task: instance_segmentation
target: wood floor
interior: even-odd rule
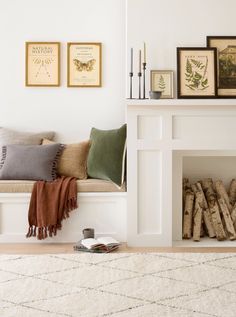
[[[45,244],[0,244],[0,254],[38,254],[61,253],[74,253],[73,248],[73,244],[67,243],[69,244],[49,244],[43,243]],[[224,252],[236,253],[236,248],[228,247],[196,247],[192,248],[188,247],[176,247],[170,248],[166,247],[162,248],[149,248],[139,247],[141,248],[133,247],[127,247],[126,244],[122,244],[117,252],[129,253],[148,252],[163,252],[167,253],[178,252],[182,252],[205,253],[226,253]]]

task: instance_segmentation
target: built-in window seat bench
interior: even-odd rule
[[[126,189],[124,185],[120,190],[113,182],[97,179],[77,180],[78,196],[78,209],[71,211],[69,218],[63,221],[62,230],[58,232],[57,236],[40,241],[34,237],[26,238],[26,234],[28,229],[28,210],[32,188],[35,181],[3,180],[0,181],[0,243],[64,243],[75,242],[82,238],[82,232],[83,228],[90,227],[94,228],[96,236],[106,235],[112,236],[120,241],[126,241]]]

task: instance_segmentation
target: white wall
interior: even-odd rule
[[[149,69],[165,69],[176,70],[176,47],[181,46],[206,46],[206,35],[236,35],[235,22],[236,0],[201,0],[197,1],[191,0],[127,0],[127,53],[129,54],[130,47],[134,47],[136,55],[136,67],[137,65],[137,59],[138,49],[143,47],[143,41],[147,42],[148,84],[147,92],[149,90]],[[137,97],[137,90],[135,90],[136,95]]]
[[[1,63],[0,72],[0,126],[6,126],[23,130],[41,130],[50,129],[58,132],[58,139],[71,142],[88,138],[92,126],[105,129],[116,128],[125,121],[125,86],[124,82],[125,72],[125,0],[92,0],[88,1],[80,0],[0,0],[0,59]],[[90,41],[103,42],[103,88],[66,88],[66,44],[73,41],[83,42]],[[61,88],[39,88],[25,87],[24,83],[25,77],[25,41],[61,41]]]
[[[92,0],[88,1],[80,0],[0,0],[0,36],[1,40],[0,59],[1,63],[0,74],[0,126],[6,126],[23,130],[33,130],[52,129],[58,132],[58,139],[70,142],[88,138],[91,126],[102,128],[115,128],[125,121],[125,79],[127,75],[125,68],[125,0]],[[132,45],[137,50],[142,44],[144,39],[147,43],[148,69],[176,69],[176,46],[184,46],[205,45],[205,35],[235,35],[235,16],[236,4],[235,0],[199,0],[198,2],[191,0],[127,0],[127,51]],[[103,88],[66,88],[66,43],[71,41],[99,41],[103,43]],[[25,41],[60,41],[62,50],[61,63],[61,88],[30,88],[24,86],[25,68]],[[149,71],[147,75],[149,82]]]

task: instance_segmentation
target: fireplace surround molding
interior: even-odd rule
[[[127,209],[127,241],[129,246],[171,246],[175,245],[182,246],[236,246],[236,241],[229,241],[219,242],[210,238],[198,243],[182,240],[182,191],[183,163],[184,157],[221,157],[236,156],[236,99],[216,99],[208,100],[204,99],[198,100],[194,99],[182,100],[173,99],[171,100],[129,100],[127,106],[127,182],[128,186]],[[232,178],[236,176],[233,170]],[[214,174],[217,178],[217,169]]]

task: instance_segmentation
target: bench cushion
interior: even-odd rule
[[[77,180],[77,186],[78,192],[126,192],[125,185],[124,185],[120,188],[118,188],[115,184],[110,181],[103,180],[97,179],[87,179],[85,180]],[[0,193],[28,193],[32,192],[33,186],[35,182],[36,181],[20,180],[0,180]]]

